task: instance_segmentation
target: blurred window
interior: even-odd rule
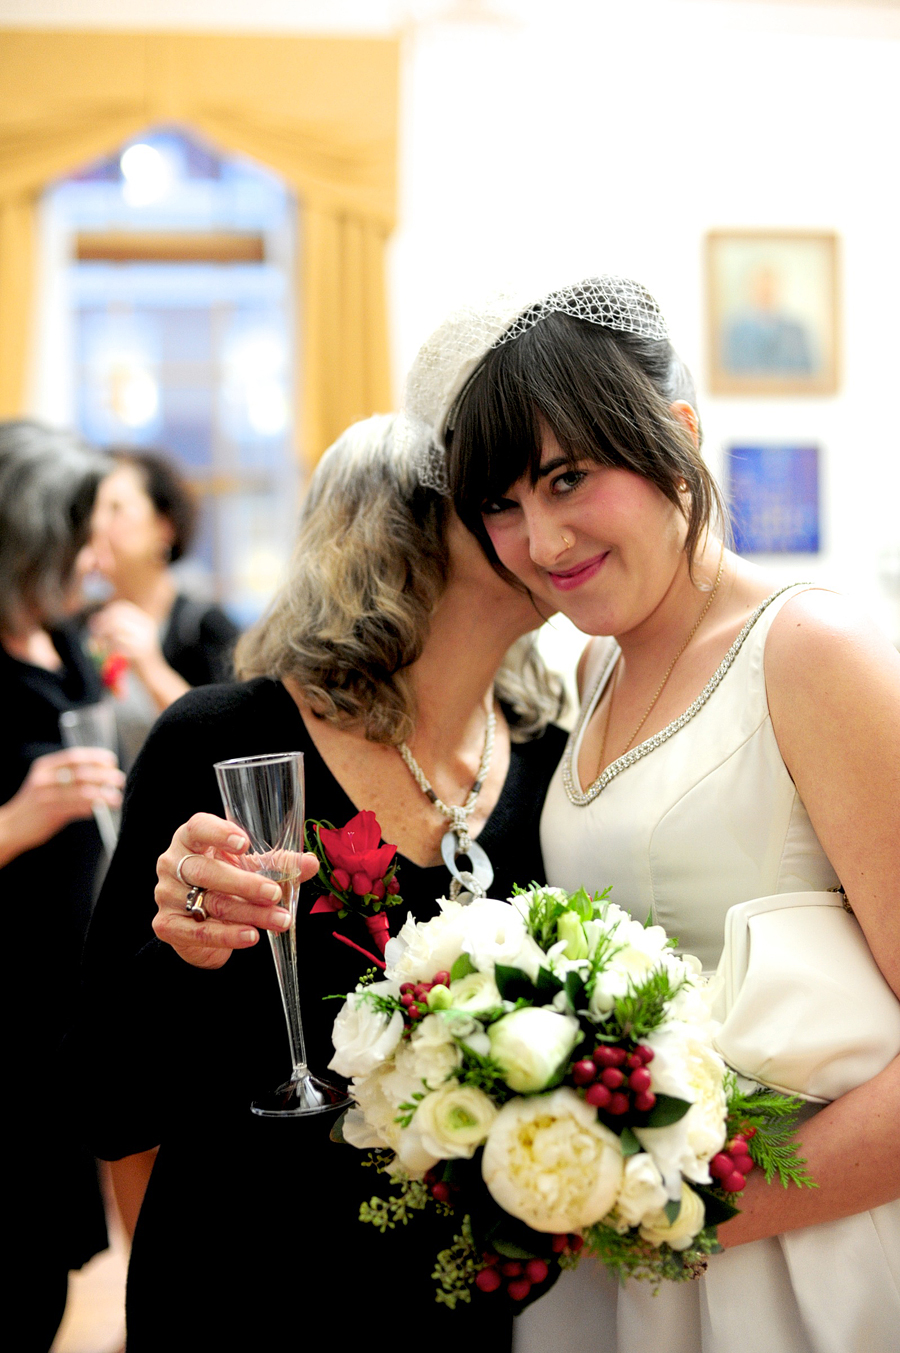
[[[41,312],[42,343],[36,405],[52,421],[73,423],[95,444],[158,448],[170,453],[200,492],[203,504],[201,528],[185,582],[223,602],[239,623],[247,624],[261,612],[277,583],[294,536],[297,470],[292,450],[292,349],[293,201],[278,177],[251,161],[219,155],[182,130],[165,128],[141,134],[116,154],[55,185],[46,195],[43,216],[45,274]]]

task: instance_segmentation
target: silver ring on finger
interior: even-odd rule
[[[207,889],[197,886],[191,886],[187,894],[185,904],[185,910],[195,921],[201,922],[209,918],[203,902]]]
[[[55,772],[55,778],[57,783],[61,785],[71,784],[75,778],[73,771],[68,767],[60,767]]]
[[[192,858],[202,858],[199,854],[193,853],[188,853],[181,857],[175,869],[175,877],[187,888],[192,888],[193,886],[190,881],[185,878],[182,871],[184,863]]]

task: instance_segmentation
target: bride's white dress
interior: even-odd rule
[[[777,592],[753,614],[703,693],[683,716],[612,765],[583,793],[576,777],[581,734],[612,670],[618,647],[611,641],[595,642],[586,676],[587,697],[563,761],[551,785],[542,819],[542,848],[549,882],[568,888],[613,886],[613,899],[643,921],[648,913],[711,971],[716,968],[722,944],[725,913],[735,903],[770,894],[830,888],[838,882],[779,753],[767,706],[763,665],[766,635],[781,606],[806,585]],[[736,1353],[755,1347],[769,1353],[896,1353],[900,1348],[900,1202],[866,1213],[735,1248],[713,1258],[702,1281],[663,1285],[655,1297],[646,1283],[631,1281],[621,1288],[591,1260],[584,1262],[516,1320],[515,1353]]]

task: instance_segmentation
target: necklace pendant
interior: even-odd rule
[[[458,832],[451,828],[444,835],[441,842],[441,852],[444,863],[456,883],[467,892],[473,892],[473,882],[480,891],[479,895],[485,896],[493,881],[494,873],[490,860],[483,848],[475,841],[469,840],[463,850]],[[471,870],[461,871],[457,864],[457,858],[468,858],[471,866]]]

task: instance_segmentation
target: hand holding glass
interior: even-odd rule
[[[250,871],[257,872],[282,885],[283,903],[292,916],[289,930],[269,933],[286,1021],[293,1067],[290,1079],[272,1094],[251,1104],[253,1112],[262,1116],[296,1116],[323,1112],[350,1102],[344,1090],[308,1070],[300,1009],[296,946],[296,917],[299,892],[304,818],[303,753],[295,752],[227,760],[214,765],[226,816],[245,830],[251,842],[247,853],[234,857],[233,862]]]
[[[118,754],[115,713],[111,703],[103,702],[63,712],[59,720],[63,743],[67,747],[100,747]],[[120,812],[99,800],[93,804],[93,813],[107,857],[111,858],[116,846],[120,822]]]

